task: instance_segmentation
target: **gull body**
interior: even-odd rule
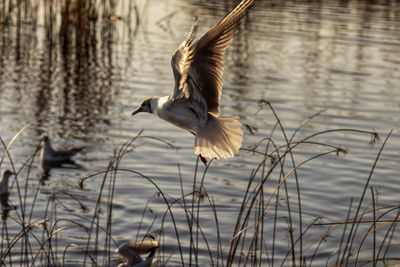
[[[117,249],[117,253],[124,258],[125,262],[118,265],[118,267],[153,267],[157,266],[157,261],[156,252],[159,246],[158,242],[154,240],[139,240],[141,241],[136,241],[129,243],[124,243]],[[142,257],[143,254],[149,254],[144,260]]]
[[[239,5],[199,39],[195,40],[198,27],[196,19],[187,37],[173,54],[171,63],[175,80],[175,86],[172,94],[162,97],[152,97],[144,100],[139,107],[131,114],[134,115],[140,112],[149,112],[164,120],[190,132],[195,135],[195,153],[201,157],[221,159],[232,157],[239,151],[243,138],[242,124],[237,116],[220,116],[219,102],[222,92],[223,61],[225,52],[237,32],[238,23],[252,4],[254,0],[243,0]]]
[[[78,153],[78,152],[82,150],[82,148],[75,148],[67,150],[55,150],[52,146],[49,138],[46,134],[42,134],[41,141],[40,160],[43,166],[44,165],[60,165],[60,164],[72,162],[71,157]]]

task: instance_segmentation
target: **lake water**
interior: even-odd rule
[[[265,210],[262,240],[262,266],[293,265],[293,254],[297,263],[302,255],[306,263],[316,266],[333,265],[337,259],[344,226],[328,223],[345,222],[352,199],[350,219],[354,215],[376,157],[388,133],[393,131],[380,157],[367,188],[359,215],[364,214],[363,221],[373,220],[373,215],[389,222],[376,224],[376,254],[384,242],[378,258],[400,258],[400,231],[388,231],[399,212],[400,170],[400,3],[396,1],[256,1],[251,11],[241,22],[238,35],[225,56],[224,88],[221,103],[222,115],[239,115],[246,127],[242,151],[235,158],[212,162],[205,177],[204,187],[216,207],[219,229],[208,201],[201,202],[200,226],[216,259],[218,248],[217,229],[226,258],[241,203],[252,173],[264,159],[261,154],[248,151],[265,138],[270,136],[279,147],[287,144],[273,112],[265,103],[269,100],[289,138],[306,119],[321,112],[295,134],[294,143],[321,131],[344,129],[377,132],[382,140],[374,145],[370,144],[371,134],[348,131],[332,131],[308,140],[346,149],[347,154],[333,153],[311,160],[297,169],[301,203],[301,224],[295,178],[293,174],[287,178],[287,197],[282,186],[275,214],[275,188],[281,174],[277,168],[268,179],[263,191],[266,201],[272,196],[272,202]],[[144,97],[169,95],[174,83],[170,62],[172,53],[185,37],[195,15],[199,16],[200,34],[216,23],[236,5],[238,1],[153,0],[93,1],[13,1],[4,0],[0,6],[0,136],[7,144],[19,130],[30,124],[18,137],[9,150],[16,169],[23,168],[17,177],[33,224],[37,224],[28,238],[13,239],[21,234],[22,207],[14,177],[9,201],[18,208],[11,211],[3,222],[2,256],[9,241],[17,240],[10,256],[3,256],[7,263],[30,266],[32,262],[45,266],[52,262],[81,266],[84,259],[88,235],[82,225],[89,227],[95,211],[104,174],[87,179],[83,190],[78,187],[79,179],[106,170],[110,161],[122,145],[143,130],[142,137],[134,142],[119,164],[119,168],[138,172],[150,178],[171,201],[181,197],[180,176],[185,194],[192,192],[197,158],[193,153],[194,136],[148,114],[130,115]],[[118,245],[161,229],[161,263],[170,266],[183,266],[171,217],[167,216],[162,226],[166,205],[150,181],[128,171],[121,171],[116,174],[111,223],[107,225],[109,183],[108,179],[100,202],[98,243],[90,245],[97,251],[88,251],[100,266],[117,265],[119,258],[115,251]],[[52,168],[46,180],[38,181],[41,171],[37,156],[30,162],[43,132],[47,132],[56,147],[71,146],[86,148],[74,158],[81,168]],[[359,261],[371,259],[374,249],[373,233],[366,234],[373,223],[360,223],[351,251],[356,253],[360,247]],[[175,205],[173,209],[185,264],[189,262],[189,235],[187,218],[181,206]],[[304,143],[292,150],[296,166],[309,158],[334,148],[311,143]],[[199,266],[210,266],[212,261],[202,238],[197,260]],[[48,242],[43,241],[43,219],[60,231]],[[301,243],[296,241],[294,254],[290,250],[288,202],[290,206],[294,242],[305,232]],[[55,252],[51,257],[39,249],[41,244],[49,250],[49,243]],[[284,176],[292,169],[291,157],[286,157]],[[198,186],[204,169],[200,162],[197,179]],[[317,218],[329,225],[309,225]],[[112,241],[108,242],[103,230],[108,227]],[[251,260],[260,254],[258,246],[251,254]],[[12,168],[7,156],[1,166]],[[267,140],[257,150],[265,153]],[[393,234],[390,245],[384,236]],[[274,231],[274,215],[278,226]],[[348,262],[357,260],[354,254]],[[375,204],[376,215],[371,212]]]

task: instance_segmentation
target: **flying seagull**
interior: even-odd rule
[[[196,18],[187,37],[173,54],[171,63],[175,80],[175,87],[171,95],[160,97],[153,97],[145,99],[137,109],[133,111],[132,116],[140,112],[149,112],[164,120],[188,131],[195,135],[195,154],[199,155],[203,162],[207,163],[205,158],[212,158],[221,159],[233,157],[240,149],[243,139],[242,125],[237,116],[220,116],[219,102],[222,92],[222,79],[224,54],[232,41],[237,31],[238,23],[255,0],[243,0],[239,5],[199,39],[195,41],[198,25]]]

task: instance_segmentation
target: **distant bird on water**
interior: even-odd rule
[[[61,165],[65,163],[70,163],[74,164],[74,163],[71,158],[73,156],[83,149],[84,148],[76,148],[61,150],[55,150],[52,146],[49,138],[47,134],[42,134],[40,148],[41,146],[40,155],[40,160],[42,165],[47,165],[56,166]]]
[[[117,250],[117,253],[122,256],[126,261],[118,265],[118,267],[153,267],[157,266],[157,260],[156,253],[159,246],[159,242],[154,240],[138,240],[136,241],[122,244]],[[142,257],[143,254],[148,254],[144,260]]]
[[[14,175],[14,173],[8,170],[0,168],[0,200],[1,206],[4,208],[6,208],[10,207],[8,203],[9,191],[9,186],[8,188],[9,180],[10,176]]]
[[[171,63],[175,80],[175,87],[171,95],[160,97],[152,97],[144,100],[139,107],[133,112],[132,116],[140,112],[149,112],[162,119],[188,131],[195,135],[195,154],[199,155],[205,164],[207,158],[213,158],[220,159],[232,157],[239,151],[243,138],[242,124],[237,116],[219,117],[220,111],[219,102],[222,92],[222,81],[224,53],[232,41],[237,31],[238,23],[255,0],[243,0],[239,5],[199,39],[195,41],[198,25],[196,19],[187,37],[173,54]]]

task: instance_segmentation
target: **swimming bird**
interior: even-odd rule
[[[160,118],[186,130],[195,135],[195,153],[206,163],[205,158],[212,158],[221,159],[233,157],[240,149],[243,139],[242,125],[237,116],[230,116],[220,117],[220,110],[219,103],[222,92],[222,79],[224,54],[232,41],[237,31],[238,23],[255,0],[243,0],[240,4],[200,38],[195,40],[198,27],[197,18],[193,24],[189,33],[185,39],[173,54],[171,63],[175,80],[175,86],[172,94],[162,97],[152,97],[145,99],[137,109],[133,111],[132,116],[140,112],[152,113]]]
[[[61,165],[64,163],[69,163],[74,164],[74,163],[71,158],[73,156],[83,149],[84,148],[74,148],[66,150],[55,150],[52,146],[49,138],[47,134],[42,134],[40,148],[41,146],[40,156],[40,160],[42,165],[46,165],[57,166]]]
[[[3,208],[7,208],[10,207],[8,203],[9,194],[9,190],[8,186],[9,182],[9,177],[13,175],[14,175],[14,173],[8,170],[0,168],[0,201],[1,205]]]
[[[122,256],[125,260],[125,262],[118,265],[118,267],[152,267],[157,266],[156,252],[159,247],[159,242],[154,240],[139,240],[129,243],[124,243],[117,249],[117,253]],[[142,255],[149,253],[145,260],[143,260]]]

